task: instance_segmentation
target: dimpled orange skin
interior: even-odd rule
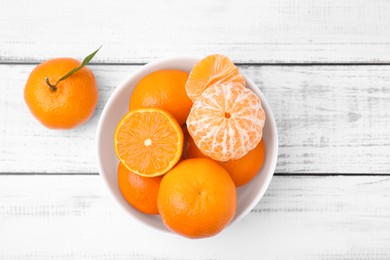
[[[226,170],[210,159],[202,158],[184,160],[179,163],[170,171],[164,176],[161,182],[157,200],[158,209],[165,225],[172,231],[189,238],[201,238],[213,236],[220,232],[230,223],[234,216],[236,211],[237,197],[235,185]]]
[[[230,175],[234,182],[236,187],[240,187],[250,182],[258,173],[262,166],[264,162],[265,151],[264,142],[263,138],[258,145],[241,158],[236,160],[231,160],[224,162],[214,161],[223,167]],[[191,137],[188,137],[186,148],[186,158],[210,158],[203,154],[197,147]]]
[[[130,111],[140,108],[160,108],[172,114],[180,125],[184,125],[190,111],[192,104],[192,102],[187,95],[185,88],[189,73],[178,70],[158,70],[147,75],[138,82],[131,96],[129,106]]]
[[[136,174],[130,171],[121,163],[119,163],[118,168],[118,183],[121,193],[128,203],[141,212],[147,214],[158,214],[157,203],[157,196],[162,176],[154,177],[144,177]]]
[[[43,62],[33,69],[25,85],[24,94],[25,101],[32,114],[44,125],[49,128],[56,129],[70,129],[78,126],[84,123],[92,116],[97,104],[98,98],[98,90],[96,81],[94,75],[91,70],[85,67],[68,78],[58,83],[56,91],[52,91],[44,79],[47,77],[52,85],[71,70],[81,65],[79,61],[71,58],[57,58]]]

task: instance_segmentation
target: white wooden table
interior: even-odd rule
[[[85,1],[71,0],[63,1],[0,1],[0,259],[288,259],[390,259],[390,0],[320,0],[208,1]],[[97,171],[94,139],[98,120],[105,103],[115,88],[124,78],[142,65],[157,58],[175,55],[205,55],[218,52],[230,56],[245,74],[256,82],[267,98],[274,112],[279,129],[280,152],[275,176],[265,196],[247,217],[214,238],[194,241],[178,237],[167,237],[145,230],[134,223],[117,207],[103,186]],[[83,126],[71,131],[55,131],[44,128],[29,113],[23,99],[24,84],[33,67],[45,59],[62,56],[82,58],[101,44],[105,44],[89,66],[95,73],[99,86],[99,103],[93,118]]]

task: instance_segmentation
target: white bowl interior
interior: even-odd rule
[[[133,220],[155,231],[172,234],[164,225],[160,217],[155,215],[146,215],[138,211],[128,204],[121,194],[117,182],[117,169],[119,161],[116,156],[114,148],[114,135],[117,124],[123,116],[128,110],[129,99],[136,85],[140,79],[154,71],[165,69],[176,69],[190,72],[192,68],[202,57],[177,57],[157,60],[144,66],[132,74],[123,82],[116,89],[109,99],[103,111],[98,125],[97,136],[97,156],[99,171],[107,188],[119,204],[129,215]],[[266,116],[266,123],[263,131],[263,135],[265,146],[265,158],[264,163],[260,171],[252,181],[244,186],[238,189],[237,206],[237,210],[236,215],[232,223],[244,217],[258,203],[268,187],[273,175],[276,165],[278,150],[278,141],[276,125],[272,112],[267,102],[262,94],[252,81],[246,78],[247,86],[255,92],[260,97]]]

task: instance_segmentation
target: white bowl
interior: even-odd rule
[[[155,231],[167,234],[173,234],[164,225],[159,215],[146,215],[138,211],[126,202],[119,189],[117,181],[117,174],[118,160],[114,148],[114,135],[117,124],[123,116],[128,110],[129,99],[136,85],[140,79],[152,72],[163,69],[176,69],[189,72],[197,62],[201,60],[201,57],[173,57],[171,58],[159,59],[142,67],[127,77],[116,89],[109,99],[105,106],[99,121],[97,132],[97,151],[98,169],[105,185],[116,201],[132,220]],[[263,131],[263,135],[265,146],[265,158],[264,163],[260,171],[254,179],[249,183],[238,189],[237,198],[237,209],[235,217],[231,224],[241,219],[249,213],[262,198],[270,183],[276,166],[278,151],[278,138],[276,125],[274,117],[270,107],[260,90],[252,81],[245,77],[247,85],[252,90],[260,97],[266,116],[266,122]]]

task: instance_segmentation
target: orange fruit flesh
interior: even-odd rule
[[[148,109],[141,109],[128,112],[119,123],[115,135],[115,150],[120,161],[131,171],[142,176],[151,177],[162,175],[172,168],[180,158],[183,146],[183,134],[179,124],[170,114],[160,109],[146,108]]]

